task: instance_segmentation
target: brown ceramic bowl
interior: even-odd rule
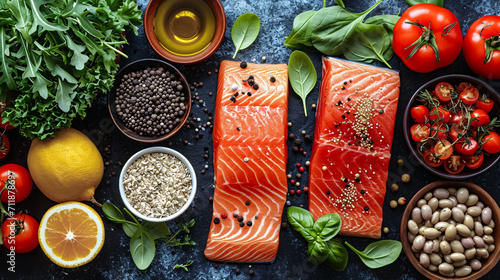
[[[477,169],[473,170],[466,167],[463,171],[458,174],[450,174],[445,170],[443,164],[439,167],[435,168],[427,165],[417,150],[416,143],[411,137],[410,129],[415,122],[412,120],[410,112],[412,107],[419,105],[421,104],[417,99],[421,91],[428,90],[430,91],[434,89],[437,84],[441,82],[448,82],[457,87],[462,82],[467,82],[477,87],[481,95],[485,94],[495,102],[495,106],[489,114],[491,118],[495,117],[500,117],[500,97],[496,91],[492,87],[481,80],[467,75],[453,74],[439,77],[428,82],[418,89],[409,102],[404,112],[403,129],[405,140],[411,152],[421,165],[431,172],[443,178],[453,180],[463,180],[477,175],[487,170],[497,162],[500,158],[500,153],[487,156],[485,156],[484,163]]]
[[[218,0],[204,0],[211,8],[214,13],[216,21],[216,28],[214,36],[209,46],[200,53],[190,56],[180,56],[167,51],[160,43],[155,35],[154,24],[154,18],[159,5],[164,1],[169,1],[167,0],[151,0],[146,8],[144,18],[144,27],[147,39],[149,43],[156,53],[165,59],[172,62],[182,64],[194,64],[203,61],[212,55],[220,46],[224,37],[226,28],[226,16],[223,8],[221,4]]]
[[[186,122],[191,110],[191,94],[189,86],[185,77],[173,66],[161,60],[155,59],[141,59],[143,60],[138,60],[131,63],[122,68],[116,75],[113,89],[108,94],[108,107],[112,120],[121,132],[131,139],[142,142],[147,142],[149,143],[162,141],[167,139],[174,135]],[[180,123],[167,134],[156,137],[142,136],[127,127],[120,119],[117,114],[115,101],[116,91],[120,84],[123,76],[134,71],[144,70],[148,67],[155,67],[157,68],[162,67],[167,71],[175,75],[178,80],[182,82],[186,109],[184,115],[180,118]]]
[[[500,225],[500,210],[494,199],[484,190],[480,187],[472,183],[464,181],[438,181],[430,184],[418,191],[408,204],[403,215],[400,228],[401,240],[405,254],[412,264],[421,274],[430,279],[446,280],[453,279],[469,280],[481,278],[496,265],[500,258],[500,232],[498,225],[494,228],[493,236],[495,241],[494,243],[496,248],[490,255],[488,259],[482,261],[482,268],[477,271],[473,271],[470,275],[463,277],[448,278],[443,276],[436,272],[432,272],[420,265],[419,261],[413,253],[408,238],[408,234],[407,225],[413,209],[419,200],[423,198],[425,194],[439,188],[447,188],[452,187],[457,189],[463,187],[467,188],[471,194],[476,194],[484,205],[491,208],[495,224]]]

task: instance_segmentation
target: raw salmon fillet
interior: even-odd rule
[[[286,171],[287,151],[286,143],[288,110],[288,73],[287,65],[271,65],[247,64],[247,68],[240,68],[240,62],[223,61],[220,66],[213,134],[215,186],[213,205],[213,215],[205,253],[208,259],[216,261],[243,262],[269,262],[274,260],[278,250],[281,219],[287,191]],[[256,88],[247,80],[251,74],[258,87]],[[237,84],[238,90],[230,89]]]
[[[309,209],[315,219],[330,213],[338,213],[343,221],[340,234],[353,236],[381,238],[382,207],[386,190],[386,184],[399,92],[400,80],[397,72],[368,65],[330,58],[323,58],[323,73],[316,119],[315,137],[310,165],[309,200]]]

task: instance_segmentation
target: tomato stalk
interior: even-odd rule
[[[479,34],[480,38],[484,40],[485,44],[485,58],[483,64],[483,65],[487,63],[491,60],[493,52],[496,50],[500,50],[500,36],[491,36],[491,37],[487,39],[483,38],[482,34],[484,30],[488,27],[494,28],[490,25],[486,25],[488,26],[483,27],[480,32]]]
[[[430,46],[434,50],[436,58],[436,64],[439,64],[439,49],[436,42],[432,27],[430,22],[429,21],[429,26],[428,28],[425,26],[417,22],[405,21],[405,23],[413,25],[420,27],[422,31],[422,35],[413,43],[407,47],[406,46],[405,50],[409,48],[414,46],[414,47],[409,55],[406,59],[406,60],[411,58],[421,47],[426,46]]]

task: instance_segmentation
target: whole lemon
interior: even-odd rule
[[[70,128],[56,132],[54,138],[41,140],[36,138],[32,141],[27,160],[29,170],[36,186],[50,199],[57,202],[76,201],[89,201],[93,200],[95,188],[99,185],[104,173],[104,166],[102,156],[91,140],[83,133],[75,129]]]

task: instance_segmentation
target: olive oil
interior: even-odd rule
[[[164,0],[159,6],[155,15],[154,24],[155,34],[162,46],[171,53],[181,56],[191,56],[200,53],[210,45],[216,30],[216,21],[214,13],[208,4],[203,0]]]

